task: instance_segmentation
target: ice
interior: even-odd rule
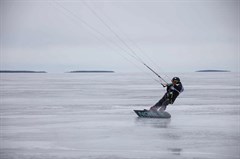
[[[166,108],[171,115],[172,119],[148,119],[138,118],[132,110],[137,109],[147,109],[161,98],[164,93],[164,89],[145,74],[114,73],[112,74],[1,74],[1,104],[0,159],[53,159],[77,159],[81,158],[94,159],[161,159],[175,159],[240,159],[240,112],[239,75],[235,73],[182,73],[168,74],[168,76],[179,76],[183,83],[185,90],[174,103]]]

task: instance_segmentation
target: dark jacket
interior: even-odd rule
[[[167,97],[170,101],[170,104],[173,104],[175,100],[180,93],[184,91],[184,89],[181,82],[177,83],[179,84],[173,85],[172,83],[167,85],[167,94],[166,92]]]

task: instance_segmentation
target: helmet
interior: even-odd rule
[[[180,78],[178,77],[173,77],[172,80],[172,82],[175,81],[178,83],[180,82]]]

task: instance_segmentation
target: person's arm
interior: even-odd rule
[[[164,87],[169,87],[173,85],[170,83],[162,83],[160,84]]]

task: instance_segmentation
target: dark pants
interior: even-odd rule
[[[165,94],[155,105],[150,108],[150,110],[158,110],[160,107],[160,111],[164,111],[166,108],[169,103],[170,105],[170,101],[167,96],[167,93],[165,93]]]

